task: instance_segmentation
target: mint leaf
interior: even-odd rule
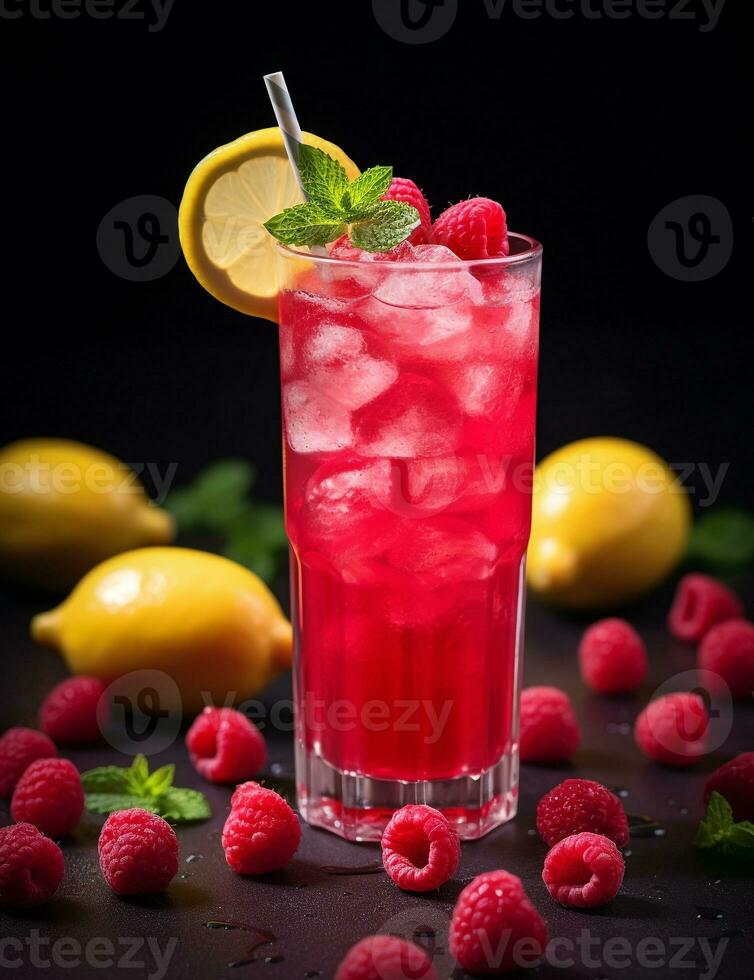
[[[228,458],[209,464],[197,475],[189,486],[176,488],[168,496],[164,507],[174,516],[180,532],[199,530],[215,530],[222,529],[223,524],[237,514],[243,512],[246,506],[246,497],[256,478],[255,468],[246,459]]]
[[[201,792],[190,789],[180,789],[172,786],[175,766],[171,764],[160,767],[150,775],[148,763],[143,754],[134,758],[131,767],[104,766],[80,774],[85,794],[86,809],[95,813],[106,814],[135,807],[141,808],[178,822],[183,821],[206,819],[212,815],[208,800]]]
[[[340,213],[341,200],[349,184],[345,169],[340,163],[318,148],[304,144],[299,147],[298,164],[302,183],[305,191],[310,200],[321,207],[326,213],[336,216]]]
[[[421,221],[418,211],[412,206],[402,202],[382,201],[369,208],[368,216],[351,227],[351,241],[357,247],[370,252],[385,252],[406,239]]]
[[[710,798],[705,816],[699,826],[694,845],[702,849],[714,849],[725,856],[738,859],[754,858],[754,825],[750,821],[734,822],[731,806],[721,794],[713,791]]]
[[[145,793],[150,793],[155,796],[159,796],[164,793],[172,786],[175,770],[175,765],[168,764],[154,771],[148,778],[144,786]]]
[[[141,796],[123,793],[105,792],[85,793],[85,805],[87,810],[94,813],[107,814],[121,810],[135,808],[147,809],[151,812],[157,812],[154,807],[144,800]]]
[[[691,559],[715,566],[741,566],[754,562],[754,514],[741,509],[725,508],[715,511],[701,518],[693,528],[688,547],[688,555]]]
[[[393,177],[393,167],[379,166],[367,169],[348,186],[349,208],[362,208],[379,201],[389,188]]]
[[[328,216],[313,200],[286,209],[264,223],[264,227],[282,243],[295,246],[321,246],[333,241],[345,233],[346,226],[343,220]]]
[[[180,822],[209,819],[212,815],[210,806],[204,794],[196,790],[188,789],[171,788],[155,801],[155,805],[159,807],[157,812],[166,819]]]

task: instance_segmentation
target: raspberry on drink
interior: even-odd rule
[[[23,727],[14,727],[7,730],[0,738],[0,797],[7,798],[11,796],[18,781],[31,763],[39,759],[57,756],[57,748],[48,736],[41,732]]]
[[[566,837],[587,831],[609,837],[618,847],[624,847],[629,841],[628,820],[621,800],[600,783],[584,779],[567,779],[544,795],[537,806],[536,819],[537,830],[547,845],[551,847]]]
[[[704,802],[706,807],[713,792],[717,792],[727,800],[733,812],[733,819],[737,822],[748,820],[754,822],[754,752],[746,752],[723,764],[710,775],[704,786]]]
[[[52,898],[64,876],[64,861],[62,852],[58,845],[43,834],[32,823],[20,822],[0,829],[0,907],[17,908],[30,908],[44,904]]]
[[[580,746],[580,734],[575,714],[568,695],[560,689],[549,686],[537,686],[522,689],[520,708],[520,757],[522,762],[556,762],[569,760]]]
[[[16,785],[11,802],[11,815],[15,821],[31,823],[50,838],[63,838],[76,827],[84,810],[84,795],[78,771],[70,760],[61,758],[45,758],[33,762],[26,770]]]
[[[567,907],[580,908],[594,907],[608,903],[615,897],[622,883],[625,869],[624,859],[613,841],[603,835],[585,832],[567,837],[557,843],[548,853],[545,859],[542,878],[551,896],[559,903]]]
[[[192,763],[200,775],[211,782],[222,783],[237,783],[254,775],[263,767],[266,755],[266,745],[263,737],[257,728],[245,715],[233,708],[219,708],[207,706],[195,720],[187,732],[186,743]]]
[[[335,980],[437,980],[437,974],[427,953],[416,945],[396,936],[388,935],[375,935],[364,938],[352,947],[341,962],[335,976]]]
[[[507,871],[499,870],[481,874],[462,890],[452,914],[449,939],[451,952],[461,966],[471,974],[498,974],[534,966],[543,954],[547,943],[547,929],[540,915],[532,905],[519,878]]]
[[[134,808],[113,812],[105,821],[100,834],[98,848],[100,866],[105,879],[114,892],[123,895],[150,894],[164,891],[177,873],[179,849],[177,837],[171,826],[160,816],[139,808]]]
[[[596,622],[586,630],[580,643],[578,652],[581,674],[584,683],[596,693],[605,695],[631,693],[641,685],[647,675],[647,659],[645,646],[641,638],[629,623],[622,619],[612,618]]]
[[[701,697],[697,694],[680,692],[663,696],[651,702],[641,713],[636,720],[634,732],[636,742],[641,751],[650,759],[669,766],[682,767],[695,764],[705,752],[709,721],[707,710]]]
[[[231,799],[231,811],[225,823],[222,834],[222,844],[228,865],[238,874],[265,874],[282,868],[291,858],[297,849],[300,841],[301,830],[298,818],[286,801],[277,793],[250,780],[237,787]]]
[[[79,676],[65,680],[52,689],[43,702],[39,714],[39,722],[41,729],[58,744],[67,745],[82,745],[95,744],[103,739],[97,716],[98,705],[105,688],[100,680],[94,677]]]
[[[733,699],[750,700],[754,694],[754,624],[744,619],[730,619],[713,626],[706,634],[701,643],[698,656],[699,668],[719,675],[728,687]]]
[[[743,604],[737,595],[725,585],[709,576],[697,573],[685,575],[679,584],[668,619],[668,627],[671,635],[684,642],[693,643],[699,642],[715,624],[731,619],[741,619],[745,614]]]
[[[460,258],[470,260],[509,255],[509,246],[505,211],[498,202],[482,197],[477,197],[457,203],[444,211],[435,221],[432,230],[435,242],[448,247]]]
[[[394,177],[387,192],[383,195],[382,200],[393,200],[412,205],[419,213],[422,223],[409,235],[408,242],[414,245],[432,243],[432,224],[429,206],[425,196],[414,182],[406,178]]]
[[[457,868],[460,856],[460,843],[457,835],[443,814],[428,805],[406,805],[394,814],[383,833],[381,845],[384,865],[388,876],[401,888],[408,891],[423,892],[438,888],[450,878]]]

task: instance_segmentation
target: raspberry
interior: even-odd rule
[[[62,853],[57,844],[44,835],[31,824],[23,822],[0,828],[0,906],[19,908],[27,908],[47,903],[56,891],[64,875],[64,861]]]
[[[49,837],[57,838],[66,836],[76,827],[84,810],[84,795],[78,771],[70,760],[61,758],[46,758],[32,762],[16,785],[11,802],[11,815],[16,822],[24,821],[32,824]]]
[[[179,844],[174,830],[162,817],[140,808],[132,808],[111,813],[101,829],[98,845],[99,861],[103,876],[114,892],[121,895],[150,894],[164,891],[178,871]]]
[[[448,880],[456,870],[460,856],[460,843],[457,835],[443,814],[428,805],[406,805],[395,813],[384,830],[382,841],[383,864],[389,877],[402,889],[417,892],[428,891],[437,888]]]
[[[285,865],[296,851],[300,841],[301,831],[297,816],[288,804],[279,794],[254,782],[245,782],[238,787],[231,798],[231,812],[223,828],[222,843],[227,863],[238,874],[263,874],[277,870]]]
[[[536,821],[537,830],[549,848],[566,837],[586,831],[605,835],[622,848],[629,840],[628,822],[621,800],[600,783],[585,779],[567,779],[544,795],[537,806]]]
[[[716,673],[726,682],[734,699],[750,699],[754,693],[754,624],[744,619],[731,619],[713,626],[704,636],[699,650],[698,661],[698,668]]]
[[[569,760],[581,744],[577,721],[569,698],[561,689],[545,686],[524,688],[521,695],[520,714],[520,757],[522,762],[555,762]]]
[[[18,781],[30,764],[39,759],[57,756],[57,748],[47,735],[32,729],[21,727],[15,727],[7,730],[0,738],[0,797],[7,798],[11,796]]]
[[[746,614],[739,597],[723,584],[708,576],[696,572],[685,576],[679,583],[668,619],[668,627],[671,634],[677,639],[692,643],[698,642],[714,624],[730,619],[741,618]]]
[[[427,953],[416,945],[398,937],[390,935],[374,935],[363,939],[351,948],[340,964],[335,976],[335,980],[437,980],[437,974]]]
[[[558,842],[548,853],[545,859],[542,878],[551,896],[563,906],[585,908],[606,904],[615,897],[623,881],[625,862],[614,842],[604,835],[586,832],[569,836]]]
[[[748,752],[740,755],[721,766],[708,777],[704,787],[704,801],[706,806],[713,791],[720,793],[732,807],[734,821],[754,821],[754,752]]]
[[[617,694],[634,692],[641,684],[647,675],[647,659],[644,643],[630,624],[620,618],[610,618],[595,623],[584,632],[578,651],[582,679],[587,686],[598,694]]]
[[[705,752],[708,723],[707,710],[701,697],[692,693],[673,693],[654,700],[643,710],[636,720],[634,734],[637,745],[645,755],[657,762],[672,766],[686,766],[694,764]]]
[[[383,196],[381,200],[391,200],[406,203],[413,206],[419,213],[422,222],[411,234],[407,240],[412,244],[424,244],[432,242],[432,224],[429,206],[423,193],[412,180],[398,177],[394,177],[388,190]]]
[[[449,939],[451,952],[462,967],[472,974],[495,974],[532,966],[543,954],[547,941],[547,930],[542,918],[530,902],[518,877],[506,871],[500,870],[482,873],[461,891],[452,915]]]
[[[500,204],[487,198],[477,197],[457,203],[446,210],[436,220],[432,229],[435,243],[445,245],[462,259],[480,259],[498,256],[505,256],[509,254],[509,247],[505,212]]]
[[[232,708],[219,708],[207,706],[194,721],[186,735],[186,743],[192,763],[201,776],[214,783],[236,783],[251,777],[263,767],[266,755],[266,746],[263,736],[244,714]]]
[[[52,689],[43,702],[39,714],[39,724],[43,731],[58,743],[72,745],[96,744],[102,737],[97,718],[97,708],[100,698],[104,692],[104,686],[101,681],[93,677],[81,676],[65,680]]]

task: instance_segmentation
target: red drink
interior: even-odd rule
[[[292,548],[293,619],[297,637],[296,673],[298,778],[301,809],[307,820],[353,839],[377,838],[392,809],[410,801],[427,802],[447,812],[463,837],[477,837],[515,813],[517,777],[517,716],[520,636],[523,624],[523,562],[529,533],[535,418],[541,248],[529,240],[511,235],[511,257],[464,263],[440,246],[420,246],[412,255],[420,261],[306,259],[284,250],[280,319],[287,526]]]

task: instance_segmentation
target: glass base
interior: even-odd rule
[[[478,839],[515,816],[518,802],[518,748],[505,755],[493,766],[479,773],[450,779],[410,781],[377,779],[338,770],[297,741],[296,748],[297,793],[300,813],[309,824],[325,829],[350,841],[379,841],[384,828],[396,810],[407,804],[425,804],[441,810],[462,840]]]

